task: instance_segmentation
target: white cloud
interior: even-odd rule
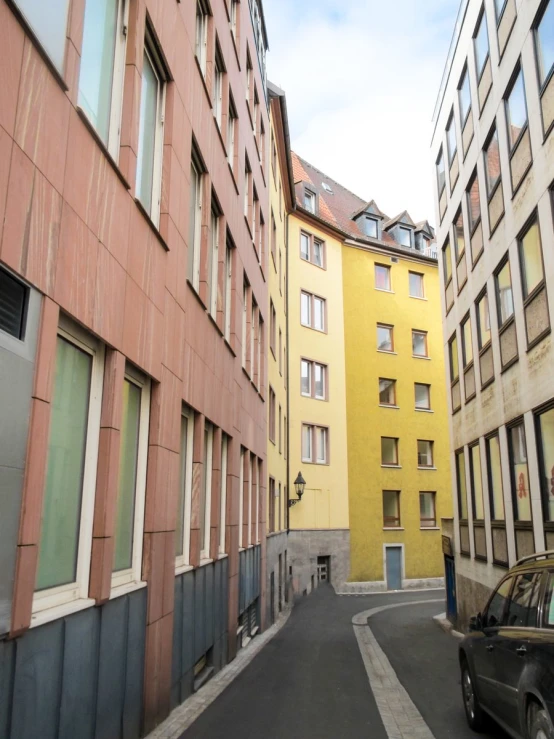
[[[269,78],[286,91],[293,150],[312,164],[366,200],[373,198],[390,217],[406,208],[415,220],[435,220],[431,181],[432,167],[430,162],[431,118],[454,26],[459,0],[341,0],[321,0],[313,5],[295,0],[263,0],[270,45]]]

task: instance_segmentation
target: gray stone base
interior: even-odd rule
[[[330,557],[330,582],[338,593],[346,582],[350,568],[350,531],[346,529],[334,529],[332,530],[290,530],[288,537],[288,566],[292,568],[292,585],[294,593],[298,595],[311,592],[312,588],[317,587],[318,581],[317,563],[319,557]]]
[[[457,610],[458,612],[455,627],[461,632],[467,631],[470,617],[482,611],[484,608],[493,590],[479,581],[460,575],[457,571],[456,576]]]
[[[337,592],[338,595],[359,595],[375,593],[386,592],[387,588],[385,581],[373,581],[369,582],[348,582],[343,584]],[[435,589],[440,589],[444,588],[444,578],[426,578],[424,579],[407,579],[402,581],[402,590]]]
[[[267,627],[271,626],[279,616],[279,613],[285,609],[287,603],[290,599],[287,585],[288,579],[288,539],[286,531],[268,535],[267,539],[266,558],[266,618],[265,623]],[[274,582],[273,604],[271,597],[271,587],[272,573]],[[281,581],[279,584],[279,556],[281,556]],[[279,594],[279,585],[282,588]]]

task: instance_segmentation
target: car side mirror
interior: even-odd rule
[[[480,631],[482,628],[482,616],[480,612],[476,615],[471,617],[469,623],[469,631]]]

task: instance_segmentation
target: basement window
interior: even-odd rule
[[[5,332],[19,340],[23,340],[25,332],[25,319],[28,290],[21,282],[4,270],[0,269],[0,330]]]

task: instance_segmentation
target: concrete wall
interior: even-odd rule
[[[330,557],[330,582],[337,591],[341,590],[348,577],[350,566],[350,530],[328,529],[326,530],[290,530],[287,547],[288,551],[288,566],[292,568],[292,586],[295,594],[301,594],[305,591],[311,592],[313,577],[314,587],[317,587],[317,563],[318,557]]]
[[[36,347],[40,316],[41,297],[37,291],[30,289],[28,297],[26,332],[21,341],[0,330],[0,540],[0,637],[9,631],[14,581],[17,539],[27,448],[27,442],[35,366]]]
[[[269,625],[277,618],[280,611],[284,608],[284,604],[287,596],[288,570],[289,565],[288,546],[288,536],[286,532],[282,532],[268,536],[267,545],[266,592],[266,623]],[[274,585],[273,601],[271,601],[271,586],[272,574]],[[279,557],[281,557],[281,581],[279,581]],[[279,603],[279,588],[281,588],[281,603]]]

